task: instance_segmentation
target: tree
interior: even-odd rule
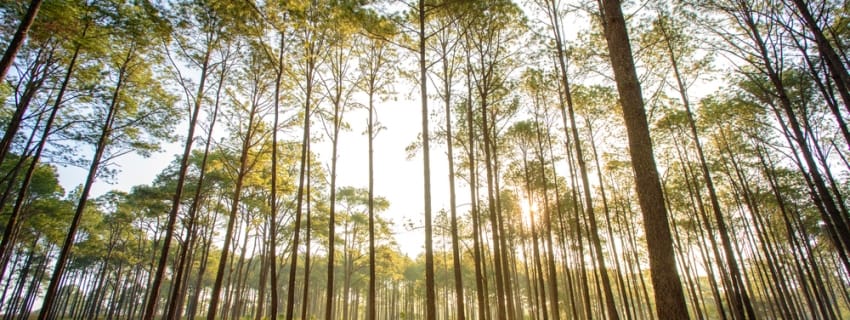
[[[187,171],[189,167],[189,160],[195,138],[195,131],[203,102],[206,89],[206,83],[211,70],[211,58],[212,52],[219,43],[220,34],[216,32],[219,27],[220,22],[212,8],[199,8],[203,15],[198,16],[209,19],[202,20],[200,29],[204,35],[205,47],[200,50],[200,74],[195,96],[187,104],[192,103],[189,115],[188,131],[185,142],[171,208],[168,215],[168,220],[165,227],[166,231],[156,272],[146,306],[144,316],[144,320],[150,320],[154,318],[160,288],[165,271],[184,187]],[[185,91],[189,92],[191,89],[178,70],[178,80]],[[176,283],[180,284],[180,278],[178,277]],[[179,292],[179,288],[173,291]]]
[[[260,52],[254,51],[249,57],[248,64],[242,67],[241,73],[251,77],[247,87],[241,89],[246,91],[246,101],[232,101],[237,109],[232,111],[238,114],[246,114],[249,122],[242,131],[236,131],[237,136],[235,140],[239,142],[239,156],[238,165],[235,169],[234,182],[224,241],[210,301],[207,316],[210,320],[214,319],[218,310],[223,279],[230,253],[232,239],[238,212],[243,195],[243,190],[246,178],[259,162],[259,158],[252,153],[252,149],[261,141],[260,137],[264,135],[260,121],[260,113],[268,107],[264,97],[268,89],[268,83],[264,74],[259,70],[269,71],[266,67],[268,62]],[[235,127],[240,128],[242,123],[234,123]]]
[[[341,131],[349,126],[344,120],[344,115],[352,106],[352,95],[356,86],[360,81],[359,76],[354,74],[353,64],[355,49],[359,45],[356,33],[359,27],[356,23],[355,13],[342,5],[329,8],[328,20],[320,23],[336,24],[336,28],[325,35],[328,42],[328,57],[326,63],[328,79],[322,79],[326,92],[326,96],[330,103],[330,111],[322,114],[323,124],[332,146],[330,163],[330,195],[328,258],[328,295],[332,295],[334,282],[335,239],[337,187],[337,172],[339,137]],[[329,319],[333,311],[333,305],[332,298],[326,298],[326,305],[325,318]],[[325,123],[331,122],[330,127]]]
[[[17,54],[26,39],[28,31],[34,22],[43,1],[44,0],[32,0],[25,14],[21,19],[20,23],[16,31],[3,55],[0,59],[0,82],[3,81]],[[0,157],[0,162],[2,161],[4,157]]]
[[[603,25],[608,45],[608,49],[617,85],[629,140],[629,148],[644,222],[647,235],[647,243],[650,256],[650,266],[656,302],[656,313],[660,319],[685,319],[689,318],[684,296],[676,267],[668,218],[653,153],[640,85],[636,74],[625,21],[619,0],[603,0],[602,5]]]
[[[732,282],[731,294],[733,295],[732,303],[737,317],[744,317],[745,310],[748,317],[755,318],[754,311],[748,294],[741,276],[737,261],[733,251],[728,229],[724,220],[713,179],[709,171],[702,144],[698,134],[689,99],[686,85],[680,67],[678,52],[687,52],[685,45],[676,46],[675,42],[681,38],[671,31],[667,24],[671,22],[667,16],[661,15],[657,22],[667,54],[670,60],[677,88],[681,101],[685,108],[688,126],[696,149],[702,176],[709,194],[709,198],[723,246],[726,262],[728,266]],[[711,228],[707,225],[710,233]]]
[[[99,130],[93,137],[96,141],[94,153],[72,222],[53,271],[39,319],[46,319],[51,316],[54,301],[80,222],[88,200],[89,193],[102,165],[127,152],[136,151],[144,153],[158,147],[156,139],[162,137],[168,137],[177,114],[175,109],[167,107],[172,104],[173,98],[153,78],[148,66],[140,62],[144,49],[152,44],[153,39],[143,36],[156,36],[156,34],[145,35],[141,32],[145,28],[161,31],[165,28],[157,17],[144,12],[138,12],[140,8],[133,6],[119,6],[113,8],[123,19],[114,22],[126,27],[124,34],[115,34],[115,36],[130,36],[132,41],[116,48],[118,52],[110,52],[110,56],[105,57],[105,63],[114,68],[115,84],[111,91],[111,95],[104,109],[95,109],[94,114],[103,116],[103,121]],[[150,137],[140,136],[141,130],[147,130]],[[155,140],[148,141],[144,138],[151,138]]]
[[[302,87],[304,91],[303,136],[301,150],[301,156],[297,194],[295,200],[295,216],[290,267],[289,273],[286,312],[286,319],[290,320],[294,318],[295,281],[297,262],[297,252],[300,238],[301,222],[304,198],[304,187],[305,171],[311,134],[310,129],[310,122],[314,101],[313,92],[316,79],[317,68],[320,63],[320,54],[324,49],[324,36],[323,31],[320,27],[321,20],[320,9],[315,2],[306,7],[304,12],[300,12],[304,20],[299,22],[298,28],[304,38],[299,38],[300,48],[304,50],[300,53],[300,61],[304,79]]]
[[[449,199],[452,247],[452,256],[454,276],[457,316],[459,320],[465,320],[463,284],[461,272],[460,244],[458,234],[457,202],[456,198],[454,154],[454,140],[452,128],[453,86],[454,81],[461,68],[462,59],[459,55],[462,30],[454,30],[463,28],[458,21],[463,13],[464,8],[459,5],[450,3],[436,13],[435,22],[437,31],[434,35],[436,44],[432,50],[436,52],[441,67],[437,76],[441,83],[437,90],[443,101],[446,121],[445,126],[445,131],[448,165]]]
[[[369,286],[367,319],[374,320],[377,315],[376,281],[377,277],[376,247],[374,177],[374,140],[381,129],[380,125],[376,120],[375,99],[385,94],[392,78],[390,64],[396,61],[396,52],[385,38],[392,38],[395,32],[389,20],[380,17],[371,12],[367,12],[361,18],[364,22],[363,28],[366,45],[359,62],[359,66],[363,79],[361,84],[368,97],[368,110],[369,114],[367,122],[368,154],[368,165],[369,179],[368,186],[369,198],[368,202],[369,214]],[[332,313],[332,304],[333,272],[329,271],[326,316],[326,320],[330,320]],[[329,265],[333,266],[332,261],[333,253],[328,253]],[[333,229],[330,229],[329,241],[333,236]],[[334,248],[330,244],[328,248]]]
[[[425,27],[427,17],[425,0],[419,0],[416,10],[418,27],[419,83],[420,87],[421,113],[422,130],[421,135],[423,154],[423,187],[425,231],[425,267],[426,289],[426,320],[436,320],[436,300],[434,273],[433,236],[431,198],[430,149],[430,138],[428,118],[427,71],[425,55],[427,37]]]
[[[77,61],[83,46],[87,31],[92,22],[88,17],[84,17],[79,39],[75,41],[65,75],[60,85],[51,110],[45,122],[43,132],[31,159],[31,163],[24,176],[12,211],[10,215],[4,231],[2,241],[0,241],[0,275],[4,274],[8,263],[8,252],[10,243],[14,242],[12,234],[17,227],[24,201],[34,174],[43,153],[47,145],[47,140],[50,135],[59,112],[65,97],[66,90],[70,84],[72,77],[77,66]],[[14,134],[9,131],[9,142]],[[5,200],[0,203],[0,209],[5,205]],[[0,157],[0,163],[2,163],[5,157]]]

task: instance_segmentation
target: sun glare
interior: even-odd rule
[[[531,224],[531,215],[538,210],[537,204],[531,201],[524,197],[520,202],[520,207],[521,211],[522,219],[525,224]]]

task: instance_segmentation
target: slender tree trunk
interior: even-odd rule
[[[587,220],[589,229],[588,233],[595,252],[596,263],[600,269],[599,274],[602,281],[602,287],[605,298],[606,309],[608,318],[617,320],[619,317],[616,306],[605,261],[595,215],[595,211],[592,199],[589,179],[587,171],[587,167],[581,145],[581,140],[578,134],[570,90],[569,85],[564,75],[564,91],[566,94],[567,109],[569,117],[576,155],[576,159],[581,177],[584,199],[584,215]]]
[[[466,118],[468,150],[469,166],[469,175],[471,210],[470,215],[471,215],[473,234],[473,254],[476,284],[476,296],[478,304],[478,320],[486,320],[488,315],[488,306],[485,299],[484,278],[482,267],[482,254],[479,231],[480,222],[478,210],[477,182],[478,178],[476,170],[477,165],[475,155],[474,120],[471,79],[467,76],[467,87]]]
[[[426,9],[425,0],[419,0],[418,4],[419,26],[419,37],[418,50],[419,57],[421,113],[422,131],[424,198],[425,244],[426,311],[425,314],[425,320],[435,320],[437,316],[436,311],[436,302],[435,283],[432,230],[431,193],[430,168],[430,138],[428,120],[427,71],[426,67],[425,52],[426,35],[425,30]]]
[[[152,320],[155,316],[156,308],[159,298],[159,291],[164,275],[169,255],[171,244],[179,210],[190,159],[192,148],[195,138],[195,131],[204,96],[205,86],[207,78],[212,48],[212,43],[206,49],[201,66],[201,71],[198,88],[195,99],[183,152],[181,160],[171,207],[166,224],[166,230],[158,264],[151,287],[148,289],[150,293],[147,302],[143,317],[144,320]],[[175,278],[177,287],[171,288],[172,296],[176,296],[181,290],[179,286],[182,275],[179,268]],[[168,306],[169,311],[174,310],[172,306]],[[173,318],[174,314],[170,314],[168,318]],[[185,256],[185,249],[184,253],[181,255]]]
[[[456,192],[455,189],[455,177],[453,143],[453,134],[451,124],[452,120],[451,115],[451,89],[452,75],[449,73],[454,71],[449,69],[449,65],[447,49],[448,44],[443,41],[441,45],[442,52],[443,90],[446,121],[446,137],[447,149],[450,210],[450,214],[453,268],[455,287],[455,295],[457,320],[465,320],[465,315],[463,299],[463,284],[461,274],[460,245],[458,237]]]
[[[582,297],[584,316],[590,319],[594,319],[594,314],[592,310],[592,302],[590,296],[590,291],[587,274],[587,269],[585,261],[585,249],[583,231],[582,216],[580,213],[580,195],[576,187],[577,183],[573,161],[573,154],[567,151],[568,169],[571,177],[570,182],[570,189],[572,201],[571,209],[573,214],[573,218],[572,227],[574,234],[573,238],[578,249],[576,262],[579,266],[579,274]],[[566,150],[570,150],[571,140],[567,137]]]
[[[367,126],[368,144],[368,197],[369,259],[369,278],[367,304],[367,320],[376,320],[376,271],[375,248],[375,226],[374,203],[374,149],[373,144],[375,135],[374,130],[374,78],[370,79],[368,98],[368,111],[369,113]]]
[[[591,150],[597,171],[597,177],[599,180],[599,184],[600,194],[603,206],[603,211],[606,224],[606,230],[610,238],[614,239],[614,233],[610,217],[610,209],[608,203],[604,180],[602,176],[603,169],[600,165],[598,154],[596,149],[596,145],[593,128],[590,120],[585,118],[586,126],[588,130]],[[615,257],[614,261],[617,279],[621,297],[621,301],[627,320],[632,320],[632,311],[629,307],[629,297],[626,291],[626,287],[620,262],[620,260]],[[610,248],[612,253],[616,253],[616,249],[613,241],[610,241]]]
[[[286,313],[285,320],[292,320],[294,316],[294,305],[296,286],[295,286],[297,263],[298,250],[300,237],[301,221],[303,209],[306,166],[309,160],[308,153],[308,147],[310,143],[310,123],[313,77],[315,62],[313,54],[315,49],[314,44],[310,43],[306,48],[308,56],[308,67],[306,81],[305,109],[304,113],[303,136],[300,159],[299,182],[296,198],[296,209],[294,225],[290,267],[288,283]]]
[[[689,319],[686,302],[676,266],[668,218],[654,157],[640,86],[635,69],[624,18],[619,0],[601,0],[603,12],[603,25],[625,120],[629,143],[629,147],[638,191],[638,196],[646,231],[651,273],[655,296],[657,316],[661,319]]]
[[[220,105],[220,100],[227,69],[227,60],[225,59],[222,63],[220,76],[216,94],[212,116],[207,134],[204,151],[200,165],[197,185],[189,211],[190,219],[195,220],[198,213],[201,207],[201,195],[204,189],[204,184],[206,173],[206,169],[210,148],[212,144],[212,137],[213,131],[217,118]],[[189,303],[189,319],[193,320],[196,312],[201,282],[207,266],[206,260],[209,250],[209,246],[211,241],[212,231],[215,228],[210,227],[210,235],[206,237],[206,243],[202,250],[203,251],[199,268],[199,273],[194,286],[195,291],[192,298]],[[182,313],[178,310],[174,313],[179,316]],[[213,227],[216,219],[213,219]],[[178,308],[183,305],[179,304]]]
[[[4,229],[2,239],[0,242],[0,276],[5,275],[6,267],[8,263],[8,256],[6,253],[11,250],[10,243],[14,242],[13,234],[18,228],[18,222],[29,188],[31,182],[43,151],[45,147],[56,117],[63,101],[64,95],[76,66],[76,63],[81,47],[78,43],[75,47],[65,75],[59,89],[49,116],[44,126],[43,132],[32,158],[29,166],[21,184],[15,204]],[[88,26],[88,22],[83,31],[82,35],[85,36]]]
[[[35,301],[38,295],[39,290],[41,285],[44,274],[47,268],[47,257],[43,257],[39,263],[39,265],[37,268],[36,274],[31,280],[28,291],[26,295],[25,304],[22,308],[20,318],[22,320],[30,319],[32,315],[32,308]]]
[[[268,282],[269,272],[268,272],[270,261],[268,252],[269,250],[269,238],[272,234],[271,229],[266,227],[269,223],[264,223],[262,228],[265,234],[260,235],[262,239],[260,246],[261,247],[259,256],[261,260],[259,268],[259,282],[257,283],[256,296],[254,303],[251,307],[251,314],[254,320],[262,320],[265,315],[263,311],[264,305],[266,298],[266,290]]]
[[[18,309],[18,304],[21,303],[21,294],[24,288],[24,284],[32,268],[33,261],[35,254],[34,250],[29,250],[29,252],[24,260],[23,264],[19,272],[17,281],[12,291],[12,295],[10,301],[4,301],[9,304],[3,318],[4,319],[9,319],[15,315],[15,310]],[[11,282],[11,276],[8,281]]]
[[[253,100],[249,114],[249,120],[243,140],[238,169],[229,213],[227,226],[216,276],[213,287],[207,315],[207,320],[215,320],[219,307],[219,303],[222,286],[230,252],[230,248],[240,203],[242,195],[242,191],[245,177],[248,173],[248,159],[251,142],[255,128],[255,120],[258,104]]]
[[[711,248],[713,256],[717,259],[721,258],[714,234],[713,228],[707,216],[702,196],[692,180],[695,175],[692,171],[689,160],[676,142],[675,146],[683,166],[683,174],[691,205],[694,212],[696,225],[697,235],[700,240],[697,243],[704,264],[710,266],[714,265],[709,256],[705,254],[705,239],[707,238]],[[726,320],[726,315],[722,300],[720,296],[716,278],[713,267],[706,268],[708,276],[709,284],[716,304],[717,312],[720,318]],[[717,267],[719,270],[721,280],[726,288],[731,287],[728,275],[722,265],[718,263]],[[726,289],[724,294],[728,300],[732,300],[729,296],[731,290]]]
[[[529,228],[532,235],[531,239],[533,252],[531,257],[525,257],[526,260],[531,259],[533,262],[533,269],[538,283],[534,291],[540,306],[538,310],[541,315],[543,320],[548,320],[548,315],[547,311],[545,287],[545,282],[543,278],[543,268],[541,262],[541,257],[538,239],[537,224],[534,217],[535,213],[532,209],[532,205],[534,197],[532,190],[527,154],[527,150],[522,150],[523,172],[523,176],[527,195],[527,199],[529,210]],[[552,303],[557,305],[557,301],[553,300]]]
[[[278,149],[277,145],[278,139],[277,135],[279,127],[279,115],[281,83],[283,71],[283,55],[285,43],[285,37],[283,32],[279,32],[280,44],[276,74],[275,85],[274,110],[273,137],[271,189],[270,202],[271,213],[269,223],[269,241],[268,258],[270,282],[270,309],[269,314],[271,319],[276,319],[278,311],[278,285],[277,262],[277,234],[278,230],[277,221],[278,208],[277,191],[277,165]],[[263,314],[262,301],[260,301],[258,309],[258,314]]]
[[[336,196],[337,192],[336,183],[337,148],[338,134],[339,130],[336,117],[334,119],[334,137],[332,141],[332,149],[331,166],[329,206],[328,241],[328,262],[325,316],[325,320],[331,320],[333,317],[334,306],[333,301],[334,292],[335,250],[335,241],[336,235],[335,231],[336,223]],[[335,108],[335,117],[337,111]]]
[[[505,233],[505,227],[503,211],[501,207],[500,176],[499,172],[500,166],[497,139],[497,133],[496,114],[491,110],[492,126],[490,129],[491,134],[490,139],[492,165],[493,185],[493,192],[494,200],[491,204],[495,209],[496,214],[493,227],[499,234],[499,245],[498,249],[501,256],[500,260],[502,265],[504,290],[507,311],[506,315],[509,320],[514,320],[517,316],[515,295],[513,295],[512,284],[513,278],[511,265],[516,265],[511,262],[517,260],[510,253],[506,253],[509,233]],[[482,101],[489,103],[487,99],[488,94],[483,94]]]
[[[850,75],[841,60],[834,48],[826,37],[809,9],[807,1],[802,0],[790,0],[798,11],[797,13],[802,17],[805,24],[810,31],[817,45],[819,53],[823,58],[830,71],[829,73],[837,85],[837,89],[849,112],[850,110]]]
[[[685,259],[687,255],[683,252],[686,245],[682,243],[681,232],[676,231],[678,227],[675,219],[671,221],[671,226],[674,230],[673,235],[678,255],[677,254],[678,261],[682,266],[684,274],[686,275],[685,280],[685,284],[691,293],[691,297],[693,304],[694,311],[698,319],[704,319],[701,311],[700,313],[698,296],[691,277],[690,268]],[[665,197],[667,206],[672,208],[669,197]],[[665,185],[664,189],[666,193],[668,189]]]
[[[95,150],[86,180],[83,186],[77,206],[59,256],[55,265],[38,318],[40,320],[45,320],[51,317],[51,310],[54,306],[55,301],[65,268],[67,264],[88,199],[91,188],[96,178],[107,144],[112,132],[112,127],[118,107],[118,99],[125,83],[127,70],[135,52],[135,48],[131,48],[127,53],[119,70],[117,82],[107,112]]]
[[[348,320],[350,308],[349,297],[351,286],[351,278],[352,274],[351,267],[351,249],[349,249],[350,242],[353,241],[353,237],[349,234],[349,222],[346,222],[344,226],[343,239],[344,243],[343,244],[343,284],[341,302],[340,306],[342,307],[342,320]],[[351,236],[352,240],[348,237]]]
[[[482,118],[483,147],[485,155],[485,167],[487,183],[488,205],[489,217],[491,221],[491,232],[493,239],[493,253],[497,294],[497,315],[499,319],[504,319],[508,314],[506,310],[505,291],[504,285],[506,272],[503,268],[502,260],[503,256],[500,244],[500,233],[497,215],[496,202],[494,195],[494,179],[492,155],[492,147],[491,143],[490,130],[488,126],[488,112],[486,102],[482,96],[481,108]]]
[[[307,312],[309,304],[309,295],[310,273],[311,267],[310,263],[311,253],[310,247],[311,243],[311,230],[312,226],[311,219],[311,203],[312,199],[311,186],[311,173],[312,163],[308,161],[307,166],[306,197],[306,220],[305,249],[304,273],[302,302],[301,303],[302,310],[301,311],[302,320],[309,320]],[[310,146],[308,143],[308,155],[310,152]]]
[[[12,38],[0,61],[0,83],[4,80],[15,59],[18,52],[26,39],[27,34],[37,15],[43,0],[32,0],[25,14],[22,18],[15,33]],[[0,156],[0,161],[1,163],[4,157]]]
[[[563,211],[561,197],[560,184],[558,181],[558,175],[556,170],[552,139],[552,135],[546,135],[547,139],[547,146],[550,156],[550,163],[552,167],[552,171],[551,175],[554,182],[555,192],[555,206],[559,222],[563,227]],[[578,318],[578,312],[571,272],[567,269],[564,273],[569,300],[568,301],[572,318]],[[554,266],[554,250],[550,244],[550,259],[553,260],[550,264]],[[561,239],[561,243],[563,246],[565,236],[564,235],[565,230],[561,227],[561,233],[559,236]],[[564,266],[568,266],[566,259],[568,257],[562,257]],[[548,215],[547,218],[550,229],[551,227],[551,219]],[[557,313],[555,318],[559,319],[561,313]],[[558,274],[556,270],[554,274]],[[553,277],[553,279],[557,279],[557,277]],[[560,299],[555,300],[560,302]]]
[[[195,281],[193,295],[189,303],[188,316],[188,320],[194,320],[197,313],[201,296],[201,288],[208,263],[209,254],[211,248],[212,238],[216,223],[218,219],[218,214],[215,212],[211,223],[204,237],[204,244],[202,248],[201,261],[199,267],[198,275]],[[221,203],[221,198],[224,194],[220,194],[218,203]],[[206,142],[209,144],[210,141]]]

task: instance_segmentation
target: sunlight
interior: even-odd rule
[[[520,202],[521,216],[523,223],[527,225],[531,225],[531,215],[538,210],[537,204],[526,198],[523,198]]]

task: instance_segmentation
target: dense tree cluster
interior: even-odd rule
[[[94,0],[0,2],[0,37],[7,46],[0,64],[0,227],[0,314],[5,319],[370,319],[840,319],[850,317],[850,129],[850,36],[848,6],[840,1],[766,0],[659,1],[465,0],[372,1],[364,0],[192,0],[148,1]],[[376,158],[382,157],[380,109],[398,99],[409,101],[407,114],[421,120],[421,133],[406,151],[423,161],[421,222],[406,227],[422,232],[423,252],[413,257],[399,249],[390,201],[375,193]],[[114,180],[126,154],[151,155],[168,143],[180,145],[182,152],[149,184],[98,194],[91,192],[95,183]],[[368,141],[368,180],[355,187],[339,184],[342,136]],[[76,165],[87,172],[75,189],[63,191],[56,168]],[[366,123],[363,134],[352,132],[353,122]],[[435,198],[448,198],[448,207],[435,207]],[[446,168],[447,176],[432,175],[432,167]]]

